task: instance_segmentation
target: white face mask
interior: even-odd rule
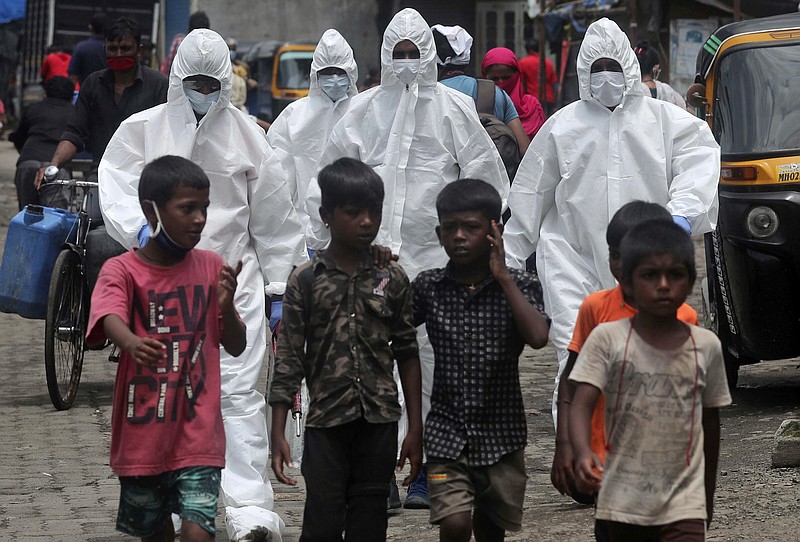
[[[346,95],[350,87],[350,79],[345,75],[322,75],[318,76],[320,89],[334,102],[338,101]]]
[[[625,88],[625,75],[621,72],[616,72],[603,71],[590,74],[590,86],[592,96],[602,104],[607,107],[614,107],[620,104],[624,94]]]
[[[407,85],[411,84],[416,78],[420,68],[420,59],[393,59],[392,64],[394,73],[401,82]]]
[[[200,115],[204,115],[208,112],[210,108],[219,98],[221,91],[216,91],[209,94],[204,94],[199,91],[188,89],[184,89],[186,96],[190,103],[193,110]]]

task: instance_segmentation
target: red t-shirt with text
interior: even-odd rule
[[[92,296],[87,342],[96,343],[104,340],[103,319],[110,314],[120,317],[137,336],[154,338],[166,345],[166,361],[150,367],[137,364],[127,353],[121,352],[114,390],[110,468],[119,476],[148,476],[192,466],[224,467],[225,440],[220,403],[220,349],[221,321],[218,303],[217,284],[223,261],[217,254],[195,248],[176,266],[164,267],[146,263],[132,251],[109,260],[103,266]]]

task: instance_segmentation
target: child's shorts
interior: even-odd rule
[[[171,519],[170,515],[174,512],[184,519],[195,523],[211,534],[216,534],[215,520],[220,483],[221,469],[216,467],[189,467],[153,476],[131,477],[120,477],[121,492],[116,526],[119,531],[139,538],[150,537],[162,532]]]
[[[524,460],[524,449],[503,455],[496,464],[479,467],[470,467],[464,454],[454,461],[428,458],[428,481],[430,505],[430,523],[437,524],[449,516],[464,512],[472,512],[473,508],[482,512],[497,526],[507,531],[520,531],[522,527],[522,513],[527,477]]]

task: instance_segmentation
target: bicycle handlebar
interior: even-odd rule
[[[62,180],[58,179],[48,180],[46,177],[44,180],[44,184],[49,184],[66,186],[75,187],[86,189],[94,188],[98,186],[98,182],[75,180],[77,179],[66,179]]]
[[[99,183],[90,181],[80,181],[73,179],[55,179],[60,169],[54,165],[50,165],[45,169],[42,183],[51,184],[89,189],[97,187]]]

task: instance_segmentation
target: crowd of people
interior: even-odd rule
[[[299,463],[307,487],[301,540],[385,540],[389,508],[428,508],[443,541],[496,541],[522,528],[527,433],[518,365],[523,348],[556,345],[559,368],[552,402],[557,445],[551,474],[554,487],[578,501],[596,503],[597,540],[703,540],[712,516],[719,437],[719,408],[730,403],[719,343],[684,302],[696,277],[691,235],[709,232],[716,223],[720,151],[706,124],[679,106],[656,99],[668,93],[648,84],[659,69],[643,43],[635,50],[616,23],[603,18],[588,27],[576,61],[580,100],[555,111],[552,66],[546,66],[544,108],[537,98],[540,56],[532,42],[528,60],[501,46],[485,52],[479,71],[494,87],[466,74],[473,39],[461,26],[430,25],[410,7],[395,15],[382,36],[380,73],[370,73],[374,85],[359,92],[355,55],[343,35],[329,28],[318,41],[311,66],[309,95],[288,105],[266,131],[244,111],[240,96],[248,76],[234,64],[236,43],[210,29],[206,17],[174,42],[162,73],[141,64],[141,34],[134,20],[92,21],[93,30],[106,22],[102,48],[106,67],[80,77],[76,105],[69,105],[70,80],[59,74],[47,80],[48,96],[18,135],[20,205],[39,203],[43,164],[65,167],[78,151],[90,150],[99,187],[96,219],[127,252],[105,263],[93,293],[87,343],[110,340],[122,350],[113,399],[111,465],[121,484],[117,529],[146,541],[213,540],[219,494],[230,540],[279,540],[285,524],[275,511],[269,466],[280,483],[295,484],[284,468]],[[301,459],[285,428],[299,392],[307,406]],[[410,462],[405,504],[401,502],[394,469]],[[517,159],[512,169],[498,139],[505,129]],[[65,116],[61,137],[34,125]],[[269,390],[258,389],[265,367],[274,367]],[[525,269],[534,252],[537,274]],[[277,353],[269,346],[277,327]]]

